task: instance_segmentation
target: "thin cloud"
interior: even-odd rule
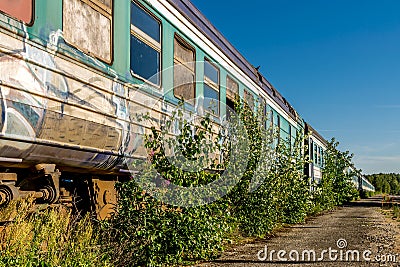
[[[400,105],[376,105],[375,107],[377,108],[388,109],[400,109]]]
[[[368,156],[364,157],[361,157],[357,160],[360,162],[365,162],[363,163],[372,162],[381,161],[390,162],[399,162],[400,164],[400,156]]]

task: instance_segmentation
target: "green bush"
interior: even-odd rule
[[[304,165],[308,160],[305,151],[303,134],[299,132],[294,144],[287,143],[282,140],[277,144],[277,133],[264,128],[265,123],[244,104],[239,102],[236,107],[237,114],[246,132],[247,150],[232,150],[232,144],[223,141],[223,134],[215,130],[212,121],[207,116],[195,122],[185,119],[185,111],[177,110],[161,129],[154,127],[146,137],[146,147],[149,152],[149,160],[132,166],[140,171],[133,181],[119,184],[117,188],[119,195],[118,212],[111,220],[105,223],[103,239],[108,245],[107,249],[114,260],[113,264],[117,266],[156,266],[181,264],[188,261],[213,259],[220,254],[232,233],[260,237],[268,235],[278,226],[282,224],[303,222],[308,214],[326,210],[350,200],[356,196],[348,175],[343,172],[351,160],[350,156],[337,150],[337,143],[331,142],[325,159],[326,165],[321,183],[315,192],[310,192],[309,178],[304,175]],[[241,175],[229,177],[236,186],[232,188],[228,185],[221,186],[221,190],[225,193],[232,189],[227,195],[213,202],[214,196],[211,189],[209,203],[205,203],[202,195],[191,193],[183,189],[174,195],[170,194],[170,183],[186,188],[200,187],[219,180],[222,172],[212,172],[201,169],[194,171],[184,171],[191,166],[188,162],[178,166],[168,158],[168,152],[172,147],[181,151],[183,158],[200,162],[203,167],[225,170],[233,165]],[[242,162],[229,161],[233,156],[232,152],[245,153],[246,161]],[[177,136],[171,135],[171,127],[178,126]],[[214,158],[223,155],[224,160],[217,165]],[[233,138],[244,144],[243,136]],[[188,199],[192,206],[178,205],[182,203],[188,203]],[[243,174],[235,164],[243,166]]]
[[[252,112],[248,107],[242,103],[237,106],[237,110],[241,119],[245,125],[249,136],[251,154],[248,162],[247,169],[241,181],[232,194],[232,202],[235,212],[235,217],[239,224],[239,230],[245,235],[262,237],[270,233],[279,225],[283,223],[292,223],[304,221],[308,211],[310,199],[308,179],[304,174],[305,157],[303,143],[304,145],[304,136],[299,132],[294,144],[290,144],[282,141],[276,146],[276,142],[278,134],[271,129],[264,129],[265,122],[260,120],[261,116]],[[259,188],[254,188],[255,184]]]
[[[106,226],[108,234],[105,241],[111,240],[112,252],[116,260],[114,264],[118,266],[156,266],[166,264],[180,264],[184,261],[215,258],[222,251],[224,242],[233,230],[233,223],[229,205],[223,200],[206,205],[203,204],[196,194],[192,195],[184,190],[173,195],[167,195],[173,190],[168,186],[172,184],[187,188],[196,187],[218,180],[220,176],[219,172],[215,173],[202,169],[195,171],[187,171],[183,169],[191,167],[189,163],[193,160],[202,166],[215,169],[219,167],[214,161],[221,149],[219,138],[215,138],[215,134],[209,115],[194,122],[185,119],[186,111],[180,108],[166,124],[160,129],[152,128],[151,133],[146,136],[146,146],[150,156],[149,161],[140,164],[141,171],[135,179],[127,183],[118,184],[117,190],[119,195],[118,212]],[[186,166],[177,166],[171,162],[167,152],[170,148],[181,152],[184,158],[189,160]],[[190,203],[194,205],[174,206],[170,201],[177,203]],[[171,135],[172,128],[177,126],[179,130],[177,135]],[[138,180],[142,187],[137,186]]]
[[[328,147],[324,158],[325,165],[321,182],[317,187],[313,197],[314,207],[314,212],[333,209],[335,206],[344,204],[358,198],[359,194],[358,190],[352,182],[352,177],[357,174],[354,171],[350,172],[343,171],[352,166],[351,160],[352,158],[348,151],[342,152],[337,148],[339,144],[334,138],[328,143]]]

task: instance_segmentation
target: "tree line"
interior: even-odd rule
[[[388,194],[396,195],[400,195],[400,174],[392,173],[380,173],[378,174],[366,175],[366,177],[375,187],[376,192],[380,192]]]

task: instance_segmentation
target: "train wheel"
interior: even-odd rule
[[[19,196],[19,192],[17,188],[15,186],[11,185],[0,185],[0,206],[4,206],[8,205],[11,201],[18,198]]]
[[[50,203],[51,204],[55,203],[58,199],[57,193],[55,188],[49,185],[47,185],[41,190],[40,190],[43,194],[43,199],[46,203]]]

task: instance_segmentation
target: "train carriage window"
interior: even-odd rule
[[[267,107],[266,100],[262,97],[260,95],[260,106],[261,118],[261,122],[264,127],[264,129],[267,129],[268,125],[267,118]]]
[[[113,0],[63,0],[63,32],[66,42],[95,57],[107,63],[112,63],[112,27],[113,5]]]
[[[254,110],[254,97],[252,93],[246,89],[244,91],[244,98],[245,102],[249,107],[252,110]]]
[[[297,135],[297,131],[296,127],[293,126],[293,125],[289,126],[291,127],[291,143],[292,147],[294,147],[296,142]]]
[[[272,131],[273,131],[274,121],[274,117],[273,110],[274,109],[270,108],[269,119],[269,126]]]
[[[274,117],[273,119],[274,125],[279,131],[280,129],[280,118],[279,114],[275,111],[274,112]]]
[[[134,2],[131,2],[131,51],[130,60],[131,70],[134,75],[138,76],[155,85],[160,86],[161,50],[161,22],[140,6]]]
[[[231,101],[235,101],[239,93],[239,84],[229,75],[227,75],[226,86],[226,97],[230,99]]]
[[[294,147],[292,143],[292,129],[291,124],[288,129],[289,131],[288,135],[288,139],[289,147],[292,149]]]
[[[314,164],[317,165],[318,164],[317,159],[318,161],[317,156],[317,144],[314,143]]]
[[[174,94],[177,98],[185,100],[193,100],[189,102],[194,105],[195,93],[195,49],[186,42],[180,37],[177,34],[174,39]]]
[[[324,167],[324,151],[321,147],[321,167]]]
[[[1,0],[0,3],[0,11],[5,13],[16,19],[21,21],[26,24],[32,24],[33,20],[33,12],[34,0]]]
[[[220,84],[219,69],[212,63],[206,59],[204,63],[204,107],[208,110],[215,115],[219,115],[219,95],[220,97],[219,88]]]
[[[322,162],[321,157],[321,147],[319,147],[318,150],[318,163],[320,167]]]
[[[283,142],[284,141],[288,146],[290,142],[290,125],[288,121],[284,118],[283,117],[280,121],[280,136]]]
[[[226,112],[228,120],[232,115],[231,113],[235,110],[234,104],[237,97],[239,93],[239,84],[232,78],[228,75],[227,74],[226,81],[226,100],[227,112]]]
[[[277,145],[279,144],[281,140],[280,131],[281,123],[281,119],[278,113],[277,115],[276,113],[276,117],[274,119],[276,128],[275,133],[277,133],[278,137],[277,135],[276,140]]]

